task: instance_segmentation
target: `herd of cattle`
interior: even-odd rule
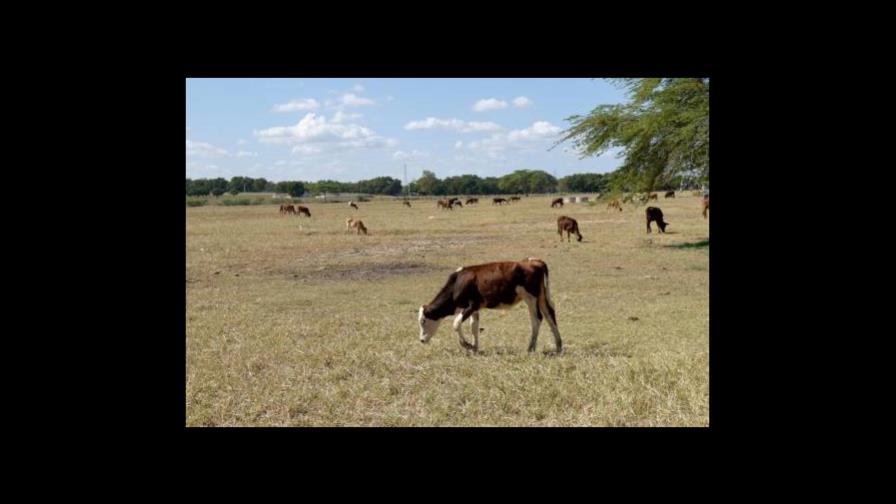
[[[521,261],[503,261],[458,268],[431,302],[419,308],[420,341],[425,344],[434,336],[442,319],[454,315],[453,327],[463,348],[478,352],[479,322],[479,310],[483,308],[507,309],[525,300],[529,310],[532,330],[528,350],[534,352],[542,319],[547,319],[555,341],[555,348],[558,353],[563,349],[556,318],[556,312],[550,297],[547,265],[541,259],[530,257]],[[569,243],[573,234],[580,243],[583,239],[576,220],[564,215],[557,217],[557,227],[561,242],[565,231]],[[649,205],[645,211],[647,232],[651,234],[651,223],[655,221],[660,232],[664,233],[669,223],[664,220],[661,209]],[[280,205],[280,214],[285,215],[305,215],[310,218],[310,211],[305,205]],[[349,217],[345,221],[347,231],[367,234],[367,229],[361,220]],[[447,210],[465,206],[458,198],[445,198],[437,200],[437,208]],[[632,202],[635,197],[628,195],[621,200],[615,198],[608,203],[607,209],[623,210],[622,203]],[[462,325],[468,318],[471,322],[472,344],[465,339],[462,332]],[[497,197],[493,198],[493,205],[509,204],[521,200],[517,195],[508,199]],[[702,214],[705,219],[709,208],[709,196],[705,195],[702,202]],[[640,197],[640,201],[658,200],[658,193],[649,193]],[[551,208],[564,207],[563,198],[556,198],[551,203]],[[478,204],[478,198],[470,198],[464,203],[468,206]],[[665,192],[665,198],[675,198],[674,191]],[[350,200],[348,207],[358,210],[357,204]],[[401,204],[411,208],[410,201],[404,200]]]

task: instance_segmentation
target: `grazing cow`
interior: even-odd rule
[[[349,201],[348,205],[356,210],[358,210],[358,206],[352,201]]]
[[[612,199],[607,206],[607,209],[615,208],[619,210],[621,213],[622,209],[622,205],[618,199]]]
[[[299,205],[298,204],[296,209],[297,213],[297,216],[303,214],[307,215],[307,217],[311,217],[310,211],[307,207]]]
[[[463,208],[463,205],[461,201],[457,200],[456,201],[450,202],[449,203],[452,207],[457,206]]]
[[[409,201],[405,200],[404,202],[403,200],[403,205],[408,206],[406,207],[411,207],[411,205]]]
[[[452,206],[450,201],[444,199],[441,199],[437,200],[437,208],[443,209],[452,210]]]
[[[517,196],[512,196],[514,197],[510,197],[510,202],[519,201],[520,201],[521,198]]]
[[[577,241],[581,242],[583,238],[579,231],[576,219],[565,216],[561,216],[557,218],[558,232],[562,243],[562,237],[564,230],[567,234],[568,243],[570,240],[570,234],[577,234]]]
[[[528,351],[535,352],[538,333],[542,319],[547,319],[554,336],[556,352],[562,351],[562,343],[557,324],[555,310],[549,294],[548,267],[541,259],[529,258],[525,260],[497,262],[459,268],[451,274],[441,290],[429,304],[420,306],[418,317],[421,343],[427,343],[436,333],[442,318],[454,315],[453,327],[463,348],[478,350],[479,323],[479,310],[483,308],[500,309],[510,308],[520,301],[525,301],[529,310],[532,330]],[[462,324],[467,318],[471,318],[471,328],[473,336],[473,345],[467,342],[462,333]]]
[[[459,201],[459,198],[455,197],[451,198],[449,198],[448,201],[451,205],[452,204],[455,202]]]
[[[501,204],[509,203],[506,199],[502,198],[493,198],[493,205],[503,205]]]
[[[355,234],[361,234],[362,231],[365,235],[369,234],[367,232],[367,228],[366,228],[361,220],[352,220],[350,224],[350,228],[354,229],[358,232]]]
[[[557,198],[552,201],[551,206],[553,208],[558,207],[558,205],[561,209],[564,205],[563,200],[562,196],[561,198]]]
[[[668,199],[669,198],[675,198],[675,192],[673,191],[668,191],[667,193],[666,191],[664,198]]]
[[[478,198],[469,198],[466,202],[465,204],[468,206],[472,204],[478,204]]]
[[[279,212],[281,215],[285,213],[285,205],[281,204],[279,210]]]
[[[291,204],[285,206],[284,210],[287,215],[291,214],[296,215],[296,212],[295,207]]]
[[[702,214],[704,218],[707,218],[707,213],[709,209],[709,195],[705,195],[702,204]]]
[[[657,200],[658,198],[658,194],[656,193],[648,193],[647,200]]]
[[[653,207],[647,207],[645,212],[646,214],[647,230],[648,234],[652,232],[650,226],[651,222],[656,221],[660,232],[664,233],[666,226],[670,224],[664,221],[662,212],[659,208]]]

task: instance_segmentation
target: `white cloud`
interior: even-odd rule
[[[433,117],[429,117],[423,120],[410,122],[405,125],[404,129],[408,130],[429,129],[446,129],[465,133],[481,131],[496,131],[502,129],[501,125],[491,122],[468,122],[454,118],[450,119],[438,119]]]
[[[362,98],[355,95],[356,94],[348,93],[343,95],[341,100],[343,105],[350,106],[358,106],[375,105],[374,101],[366,98]]]
[[[286,161],[285,160],[281,160],[274,163],[274,166],[281,166],[286,165]]]
[[[203,142],[197,142],[189,140],[186,140],[186,156],[194,156],[208,158],[230,157],[230,155],[228,151],[222,148]]]
[[[278,112],[289,112],[309,110],[316,110],[320,105],[315,99],[300,99],[298,100],[293,100],[285,104],[278,104],[273,107],[273,111]]]
[[[252,132],[263,143],[290,145],[296,146],[291,150],[295,154],[307,154],[318,153],[323,150],[334,151],[358,148],[373,148],[385,146],[392,146],[396,144],[394,140],[381,137],[368,128],[357,124],[329,121],[325,116],[308,113],[295,126],[278,126]]]
[[[239,151],[236,153],[236,157],[257,157],[259,153],[255,152],[243,151]]]
[[[358,113],[346,114],[341,110],[337,110],[332,119],[332,122],[336,123],[340,123],[349,120],[354,120],[363,117],[363,115]]]
[[[461,141],[457,141],[454,146],[455,149],[461,149],[463,145],[463,142]]]
[[[490,152],[496,152],[511,148],[517,149],[530,147],[539,142],[556,137],[560,133],[561,129],[545,121],[537,121],[527,128],[519,130],[513,130],[506,133],[497,133],[483,140],[470,142],[466,145],[469,149]]]
[[[247,143],[248,142],[244,139],[239,139],[237,143],[237,145],[243,145]]]
[[[516,107],[521,108],[529,106],[533,104],[531,100],[524,96],[516,97],[513,101],[513,105]]]
[[[481,99],[474,104],[473,110],[479,112],[490,110],[506,108],[508,106],[507,102],[493,98],[486,99]]]
[[[361,84],[356,84],[353,88],[354,91],[357,92],[362,92],[365,90],[364,86],[360,85]]]
[[[393,159],[398,160],[416,159],[417,158],[428,157],[430,154],[416,150],[414,150],[410,153],[399,150],[392,155]]]

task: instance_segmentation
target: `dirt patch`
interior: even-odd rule
[[[374,281],[394,276],[424,275],[437,271],[444,271],[445,267],[418,262],[394,262],[379,264],[364,264],[349,266],[344,265],[332,266],[321,266],[283,270],[279,272],[289,279],[296,281],[346,280],[361,281]]]

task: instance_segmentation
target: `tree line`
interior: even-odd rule
[[[272,192],[287,193],[294,197],[299,197],[307,193],[314,195],[326,193],[359,193],[397,196],[407,192],[417,195],[440,195],[538,194],[560,192],[605,192],[613,174],[584,173],[571,175],[557,179],[545,171],[537,170],[518,170],[501,177],[480,177],[476,175],[450,176],[440,180],[432,171],[424,170],[423,176],[404,187],[400,180],[389,177],[381,177],[355,182],[341,182],[330,180],[322,180],[315,182],[292,181],[272,182],[262,178],[234,177],[228,181],[224,178],[206,179],[186,179],[186,196],[222,195],[226,193],[237,194],[241,192]]]

